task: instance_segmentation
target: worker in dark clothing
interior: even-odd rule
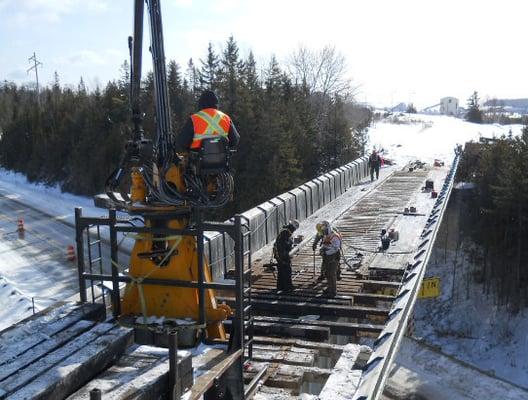
[[[198,111],[190,116],[187,120],[180,133],[176,138],[176,151],[181,152],[185,152],[191,150],[199,150],[203,139],[219,138],[222,137],[227,139],[230,148],[236,148],[239,142],[240,137],[232,120],[228,115],[218,110],[219,100],[215,93],[209,90],[205,90],[201,95],[198,101]]]
[[[279,233],[273,247],[273,253],[274,257],[277,261],[278,276],[277,277],[277,290],[287,292],[293,290],[292,278],[291,259],[289,254],[293,247],[293,242],[292,237],[293,233],[299,226],[298,221],[293,220],[283,227]]]
[[[386,229],[382,229],[381,232],[380,236],[381,244],[381,250],[385,251],[386,249],[387,251],[390,246],[391,242],[391,239]]]
[[[376,151],[374,149],[369,157],[369,164],[371,181],[375,180],[374,179],[374,173],[376,177],[377,181],[379,177],[379,172],[381,165],[382,161],[380,156],[379,155]]]

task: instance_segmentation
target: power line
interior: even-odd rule
[[[39,88],[38,71],[38,67],[44,65],[39,61],[37,60],[35,52],[34,52],[32,57],[28,58],[28,61],[34,64],[29,68],[27,70],[28,75],[30,73],[29,72],[33,70],[35,71],[36,81],[36,83],[37,103],[40,104]]]

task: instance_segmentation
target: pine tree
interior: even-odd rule
[[[465,119],[470,122],[477,123],[483,123],[483,118],[482,111],[480,110],[478,94],[475,90],[472,95],[468,99],[467,106],[468,110],[466,114]]]
[[[200,84],[199,73],[196,67],[195,66],[192,58],[190,58],[187,65],[186,78],[189,85],[189,88],[193,95],[194,96],[198,96],[198,93],[200,88]]]
[[[207,52],[206,60],[200,60],[202,66],[199,72],[200,88],[201,91],[207,89],[215,91],[217,87],[218,77],[217,79],[219,65],[219,61],[218,57],[215,53],[211,42],[209,42]]]
[[[244,64],[239,58],[239,51],[237,43],[231,35],[227,42],[221,58],[221,67],[219,73],[220,82],[219,83],[219,91],[220,99],[226,112],[231,115],[236,117],[238,103],[239,101],[240,78],[243,70]]]

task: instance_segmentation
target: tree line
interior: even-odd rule
[[[528,161],[528,126],[525,126],[520,137],[502,137],[489,144],[467,143],[461,163],[457,179],[476,183],[475,195],[471,202],[472,215],[471,220],[471,234],[476,243],[480,245],[482,250],[476,258],[474,275],[482,283],[486,294],[494,296],[498,304],[509,305],[515,312],[528,304],[528,232],[528,179],[525,172]]]
[[[235,197],[226,213],[242,211],[316,176],[350,161],[363,153],[371,117],[371,111],[354,103],[350,83],[345,76],[345,60],[335,48],[327,46],[317,52],[300,46],[285,65],[280,65],[274,56],[264,67],[259,67],[252,52],[243,58],[234,37],[230,37],[218,51],[209,43],[205,57],[197,62],[190,59],[184,68],[171,59],[167,67],[168,86],[174,133],[178,133],[189,114],[195,111],[197,99],[203,90],[212,88],[220,97],[220,109],[231,116],[241,135],[238,151],[234,157]],[[81,78],[77,87],[63,86],[56,72],[54,82],[41,90],[38,104],[34,88],[5,81],[0,87],[0,163],[4,168],[23,173],[32,181],[59,185],[65,191],[90,196],[102,191],[107,177],[117,165],[126,141],[130,137],[129,66],[125,60],[119,78],[108,82],[105,87],[89,91]],[[155,85],[151,71],[143,79],[141,93],[145,133],[152,138],[155,131],[153,90]]]

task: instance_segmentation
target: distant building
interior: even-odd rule
[[[440,100],[440,114],[447,115],[454,115],[454,116],[458,115],[458,99],[453,97],[445,97]]]

